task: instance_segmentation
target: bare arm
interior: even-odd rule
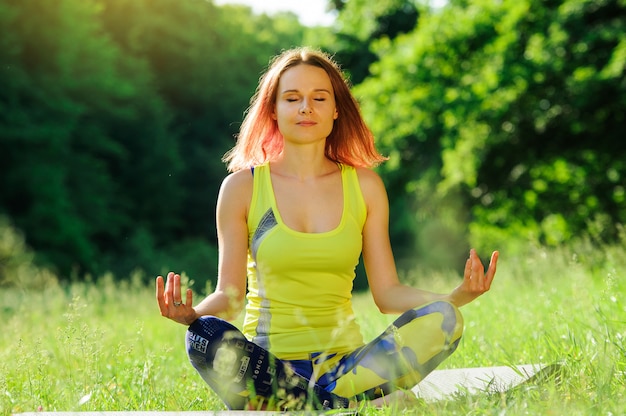
[[[246,287],[246,271],[248,244],[247,217],[252,191],[252,177],[249,171],[241,171],[228,176],[222,184],[217,204],[216,217],[219,255],[218,278],[215,290],[194,307],[191,290],[187,290],[185,303],[176,307],[174,302],[182,302],[181,296],[180,276],[172,272],[168,273],[166,284],[161,275],[156,278],[156,295],[161,315],[185,325],[191,324],[198,317],[208,315],[218,316],[227,319],[234,319],[242,310]]]
[[[359,169],[359,179],[367,207],[367,218],[363,232],[363,257],[369,284],[374,300],[381,312],[386,313],[400,313],[436,300],[446,300],[458,306],[466,304],[488,290],[495,275],[498,253],[494,252],[489,268],[486,274],[477,254],[472,249],[466,263],[463,282],[449,294],[441,294],[419,289],[400,283],[397,272],[389,238],[389,211],[387,194],[381,179],[375,172],[364,169]]]

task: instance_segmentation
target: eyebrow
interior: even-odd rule
[[[295,89],[288,89],[290,90],[285,90],[280,93],[282,94],[297,93],[301,92],[299,90]],[[314,92],[325,92],[329,94],[331,94],[332,93],[328,90],[323,88],[318,88],[320,89],[314,89]]]

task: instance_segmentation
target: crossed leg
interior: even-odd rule
[[[350,354],[340,357],[321,355],[313,360],[313,374],[318,384],[327,390],[344,397],[356,397],[360,399],[372,400],[397,390],[410,389],[417,384],[455,351],[462,335],[463,321],[460,310],[448,302],[438,301],[406,312],[397,319],[378,337]]]
[[[310,363],[310,371],[300,371],[299,375],[288,362],[283,362],[267,351],[246,339],[236,327],[216,317],[203,317],[195,321],[189,328],[186,339],[187,350],[191,363],[205,381],[220,397],[230,409],[242,410],[261,403],[268,409],[292,410],[311,409],[345,408],[349,406],[349,398],[360,400],[374,400],[398,390],[412,388],[455,350],[461,337],[463,328],[462,317],[458,309],[450,303],[439,301],[405,312],[377,338],[353,352],[342,356],[315,353]]]

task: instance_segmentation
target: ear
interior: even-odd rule
[[[271,118],[276,121],[277,120],[276,107],[274,106],[271,113]]]
[[[338,117],[338,112],[336,108],[334,112],[333,118],[335,121]]]

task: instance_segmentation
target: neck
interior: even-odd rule
[[[272,172],[283,176],[296,178],[302,180],[314,178],[329,174],[337,169],[337,164],[326,157],[323,151],[308,149],[285,149],[281,157],[277,160],[271,163],[272,167]]]

